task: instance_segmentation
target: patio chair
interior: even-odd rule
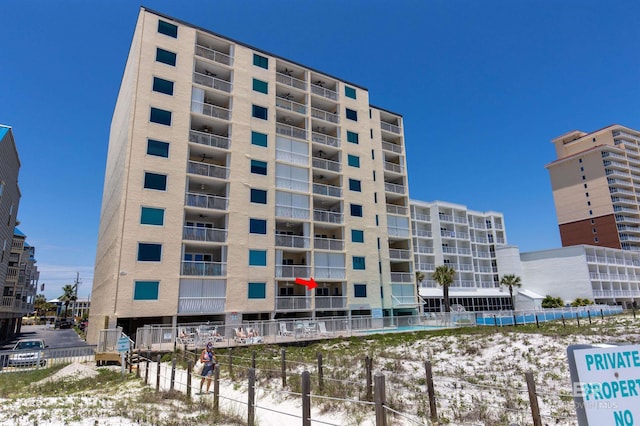
[[[246,333],[245,334],[243,330],[240,326],[240,328],[235,328],[235,341],[242,344],[246,343],[247,336]]]
[[[331,333],[327,331],[325,322],[324,321],[320,321],[317,325],[318,327],[319,335],[323,336],[327,336],[332,334]]]
[[[287,328],[287,324],[283,322],[282,321],[279,325],[279,334],[282,336],[292,336],[293,334],[293,332],[288,330]]]

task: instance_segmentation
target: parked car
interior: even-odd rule
[[[66,319],[57,319],[55,323],[55,328],[62,329],[69,329],[73,327],[74,323],[72,320]]]
[[[41,366],[45,366],[47,362],[45,357],[45,353],[44,349],[47,347],[42,339],[23,339],[18,341],[12,349],[15,353],[10,354],[8,358],[8,366],[11,367]]]

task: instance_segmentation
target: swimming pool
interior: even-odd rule
[[[407,326],[390,327],[381,329],[361,330],[364,333],[370,334],[383,333],[410,332],[415,331],[436,330],[445,328],[447,327],[441,326],[414,325],[405,325]]]

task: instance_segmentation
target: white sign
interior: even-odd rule
[[[573,394],[580,426],[600,426],[604,425],[623,426],[640,425],[640,345],[573,345],[567,349],[570,365]]]
[[[120,354],[121,353],[129,351],[129,346],[130,346],[128,337],[121,337],[118,339],[117,346],[117,350]]]

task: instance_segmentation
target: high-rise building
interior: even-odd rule
[[[447,264],[456,271],[454,281],[449,290],[450,304],[458,305],[469,311],[480,311],[506,309],[511,309],[511,301],[509,296],[500,285],[500,278],[496,258],[496,246],[506,245],[506,232],[503,214],[495,212],[481,212],[469,210],[465,206],[441,201],[428,202],[411,200],[411,213],[415,270],[422,273],[422,279],[419,283],[419,293],[424,302],[424,312],[440,312],[443,308],[443,289],[432,277],[436,267]]]
[[[96,342],[98,329],[120,326],[128,333],[145,324],[172,324],[205,320],[236,324],[242,321],[302,317],[371,315],[377,317],[418,311],[412,255],[408,190],[402,115],[370,105],[366,88],[142,7],[137,22],[112,121],[93,285],[88,340]],[[310,290],[294,281],[315,278],[318,288]]]
[[[553,139],[558,159],[546,166],[550,175],[561,239],[563,247],[583,244],[637,251],[640,251],[640,208],[637,197],[640,196],[640,132],[620,125],[612,125],[590,133],[573,131]]]

